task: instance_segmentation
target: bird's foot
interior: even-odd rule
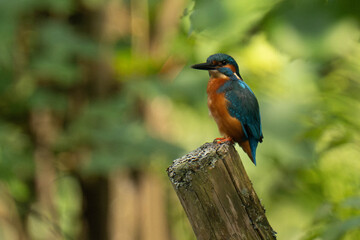
[[[230,137],[225,137],[227,138],[221,137],[223,138],[215,138],[216,143],[220,144],[223,143],[228,142],[233,143],[233,139]]]

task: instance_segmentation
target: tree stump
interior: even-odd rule
[[[207,143],[190,153],[178,159],[174,160],[172,165],[167,169],[168,175],[186,213],[198,240],[241,240],[276,239],[275,232],[271,227],[265,215],[265,211],[246,173],[239,156],[232,144],[226,143],[221,144],[213,143]]]

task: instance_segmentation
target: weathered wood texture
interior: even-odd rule
[[[276,239],[275,232],[271,227],[265,215],[265,211],[258,198],[246,173],[239,156],[234,147],[229,144],[207,143],[197,149],[181,158],[174,160],[173,164],[167,169],[169,177],[186,213],[198,240],[247,240],[270,239]]]

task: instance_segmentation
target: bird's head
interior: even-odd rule
[[[216,77],[220,74],[228,76],[235,73],[240,79],[242,79],[240,75],[238,66],[235,60],[230,56],[226,54],[218,53],[219,54],[215,54],[208,57],[206,62],[204,63],[196,64],[191,66],[192,68],[202,70],[208,70],[210,75],[211,76]],[[230,68],[231,72],[229,70]]]

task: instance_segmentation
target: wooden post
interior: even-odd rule
[[[207,143],[190,153],[178,159],[174,160],[173,164],[167,169],[168,175],[185,211],[195,233],[197,240],[241,240],[276,239],[275,232],[271,227],[265,215],[265,211],[258,198],[246,173],[239,156],[234,147],[228,143],[219,144],[215,143]]]

